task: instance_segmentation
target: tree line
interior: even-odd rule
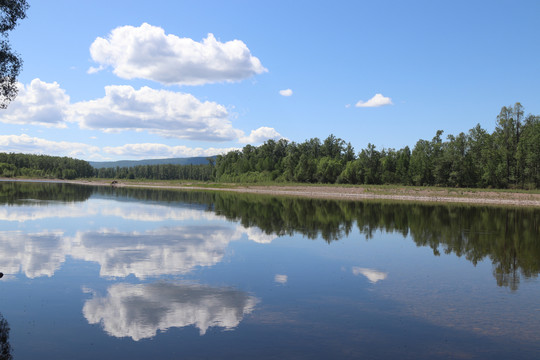
[[[0,153],[0,176],[7,177],[19,176],[69,179],[94,177],[112,179],[185,180],[228,182],[283,182],[343,184],[398,184],[402,185],[489,188],[513,188],[540,189],[540,116],[531,115],[525,116],[523,107],[519,102],[512,106],[503,106],[498,116],[495,130],[491,134],[479,125],[456,136],[450,135],[443,139],[443,131],[439,130],[431,140],[419,140],[411,150],[408,146],[398,150],[392,148],[379,150],[372,143],[356,154],[352,145],[330,134],[322,143],[318,138],[312,138],[301,143],[291,142],[287,140],[269,140],[260,146],[247,145],[242,149],[220,155],[203,165],[180,165],[166,164],[94,169],[88,162],[65,157]]]
[[[457,136],[449,135],[443,140],[443,131],[439,130],[431,140],[419,140],[412,150],[407,146],[398,150],[392,148],[378,150],[375,145],[369,144],[357,154],[350,143],[331,135],[321,142],[318,138],[312,138],[301,143],[289,142],[283,139],[278,141],[270,140],[258,147],[247,145],[241,150],[233,151],[217,157],[215,168],[215,180],[222,182],[254,182],[267,181],[311,183],[376,184],[400,184],[405,185],[492,188],[540,188],[540,116],[530,115],[524,117],[524,108],[519,102],[513,106],[503,107],[498,115],[496,128],[491,134],[479,125]]]
[[[43,155],[24,154],[16,153],[0,153],[0,176],[5,177],[18,177],[16,176],[35,178],[70,179],[92,177],[96,174],[94,169],[87,161],[75,159],[68,157],[62,157]]]
[[[187,180],[210,181],[214,180],[214,166],[209,158],[209,164],[205,165],[181,165],[167,164],[145,165],[141,165],[130,167],[98,168],[95,172],[95,176],[99,178],[128,179],[166,180]]]

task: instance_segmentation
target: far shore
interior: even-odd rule
[[[381,200],[441,203],[457,203],[504,206],[540,207],[540,192],[501,190],[477,189],[442,188],[430,187],[355,185],[357,186],[347,186],[331,185],[333,186],[286,184],[267,185],[247,184],[231,184],[187,182],[117,180],[113,185],[111,180],[98,179],[80,180],[23,179],[1,179],[5,181],[35,181],[69,183],[85,185],[164,189],[215,191],[220,191],[271,195],[280,196],[291,196],[322,199],[364,200],[368,199]]]

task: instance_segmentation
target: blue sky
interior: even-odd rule
[[[540,46],[539,1],[150,1],[115,1],[31,0],[27,16],[9,36],[13,48],[22,56],[25,65],[19,77],[21,89],[18,98],[5,110],[0,110],[0,151],[70,156],[87,160],[105,160],[205,156],[282,137],[298,142],[317,136],[322,140],[331,134],[352,143],[357,152],[371,143],[380,148],[413,147],[418,139],[431,139],[440,128],[448,135],[467,131],[477,124],[493,132],[500,107],[520,101],[528,113],[539,114]]]

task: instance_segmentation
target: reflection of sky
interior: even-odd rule
[[[12,206],[0,207],[0,223],[4,221],[4,231],[0,231],[0,258],[3,272],[7,274],[24,273],[27,277],[52,276],[60,267],[67,257],[99,263],[101,276],[124,277],[132,274],[139,278],[151,276],[184,274],[199,266],[211,266],[221,261],[230,242],[245,236],[252,241],[265,244],[269,243],[278,236],[266,234],[257,228],[247,228],[228,222],[224,216],[180,204],[175,206],[137,202],[124,202],[98,198],[79,203],[66,203],[50,201],[25,202]]]
[[[22,271],[28,278],[33,278],[41,276],[52,276],[65,260],[66,253],[70,245],[63,237],[61,232],[45,232],[32,234],[28,234],[18,231],[12,231],[8,232],[0,232],[0,261],[2,272],[6,274],[16,274]]]
[[[221,261],[230,242],[238,240],[245,234],[252,241],[259,242],[262,237],[265,241],[269,236],[251,228],[246,229],[239,225],[232,226],[225,223],[218,223],[217,225],[164,227],[142,232],[123,232],[105,229],[97,231],[78,232],[74,237],[65,236],[62,232],[45,232],[29,234],[19,231],[0,231],[0,261],[4,274],[16,274],[22,271],[27,277],[52,276],[68,256],[78,259],[98,263],[100,267],[100,276],[125,277],[132,274],[139,278],[152,276],[186,274],[198,266],[211,266]]]
[[[110,286],[105,297],[94,295],[92,299],[87,300],[83,308],[83,314],[90,324],[101,323],[105,331],[110,335],[116,337],[131,337],[134,341],[155,336],[158,331],[164,331],[172,327],[183,327],[192,325],[199,329],[201,335],[205,334],[209,327],[221,327],[227,329],[233,329],[238,325],[245,315],[251,313],[257,303],[257,299],[241,291],[226,287],[222,288],[191,284],[175,284],[159,282],[158,283],[134,285],[121,283]]]
[[[161,228],[141,233],[123,233],[112,231],[106,231],[78,233],[74,240],[71,255],[75,258],[99,263],[101,267],[100,275],[104,276],[123,277],[133,274],[139,278],[150,276],[182,274],[188,272],[197,266],[211,266],[217,263],[223,258],[226,248],[230,241],[238,239],[240,235],[234,228],[222,226],[191,226],[187,227]]]
[[[540,322],[536,310],[540,289],[536,280],[523,283],[518,293],[507,293],[494,283],[490,259],[474,266],[466,259],[452,254],[435,257],[430,247],[418,247],[409,237],[378,230],[370,240],[354,229],[349,236],[329,244],[319,238],[312,241],[298,234],[275,241],[276,235],[267,234],[255,227],[247,228],[199,206],[180,203],[148,203],[136,201],[119,201],[103,197],[79,203],[39,202],[0,207],[0,271],[7,274],[0,282],[0,309],[11,323],[13,344],[19,358],[38,358],[45,345],[60,351],[84,352],[103,359],[103,349],[110,351],[105,357],[123,358],[144,349],[160,358],[175,358],[173,351],[186,351],[186,357],[223,357],[222,348],[239,349],[256,358],[264,345],[273,358],[285,357],[289,350],[326,357],[318,351],[323,347],[330,349],[327,358],[352,357],[350,349],[366,349],[358,358],[373,356],[373,346],[394,347],[398,352],[415,344],[421,351],[428,340],[435,352],[445,345],[449,329],[462,331],[467,342],[472,334],[481,333],[537,344]],[[175,274],[174,278],[191,279],[191,284],[159,281],[168,274]],[[455,349],[462,351],[461,344],[450,337]],[[186,331],[171,331],[171,327],[191,327]],[[253,293],[265,303],[257,307]],[[212,349],[213,353],[195,353],[201,349]],[[136,340],[153,338],[136,344],[125,338]],[[22,273],[32,280],[9,275]],[[221,333],[219,329],[235,329],[230,333]],[[95,289],[82,294],[81,287]],[[35,353],[26,354],[32,345]],[[168,335],[156,336],[168,330]]]
[[[3,272],[7,274],[24,273],[27,277],[52,276],[60,267],[67,257],[99,263],[101,276],[124,277],[132,274],[139,278],[151,276],[184,274],[199,266],[211,266],[221,261],[230,242],[246,237],[255,242],[266,244],[275,239],[277,235],[269,235],[254,227],[248,228],[229,222],[223,217],[211,212],[190,208],[97,199],[89,202],[64,204],[57,202],[38,202],[0,208],[0,222],[20,224],[14,229],[21,229],[21,222],[25,230],[0,231],[0,260]]]
[[[83,203],[65,203],[49,201],[23,202],[25,203],[7,207],[0,207],[0,221],[7,221],[24,222],[49,219],[54,218],[83,218],[99,216],[110,217],[141,222],[161,222],[169,220],[177,221],[196,220],[209,220],[226,219],[222,216],[219,216],[212,212],[180,207],[175,207],[153,204],[147,204],[131,202],[122,202],[100,199],[92,199]]]
[[[352,267],[352,271],[354,275],[362,275],[366,277],[370,282],[374,284],[378,282],[378,281],[385,280],[389,274],[373,269],[357,267]]]
[[[35,202],[30,205],[26,203],[23,205],[4,207],[0,207],[0,221],[15,222],[25,222],[50,219],[53,218],[61,218],[65,219],[72,218],[80,218],[94,215],[98,212],[96,208],[89,208],[78,203],[39,202]]]

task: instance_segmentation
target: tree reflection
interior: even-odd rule
[[[32,182],[0,181],[0,204],[7,204],[12,205],[18,203],[22,200],[32,199],[33,200],[51,200],[69,202],[82,201],[86,201],[94,191],[92,187],[84,186],[79,186],[71,184],[44,182]]]
[[[475,265],[488,257],[494,265],[493,273],[498,285],[508,287],[514,291],[518,288],[521,278],[537,277],[540,270],[540,210],[532,208],[507,208],[487,206],[422,204],[418,203],[398,203],[367,201],[341,201],[287,197],[276,197],[246,194],[189,191],[189,192],[140,189],[103,189],[96,190],[104,193],[113,192],[118,196],[146,200],[188,203],[216,213],[234,221],[238,221],[245,227],[259,227],[265,234],[284,235],[301,234],[310,239],[322,238],[328,242],[336,241],[350,234],[355,226],[367,239],[371,239],[376,231],[392,232],[411,237],[417,245],[430,247],[435,255],[455,253],[458,257],[464,257]]]
[[[1,313],[0,316],[0,360],[13,360],[11,345],[9,341],[9,336],[10,328],[8,323]]]
[[[214,212],[232,221],[240,222],[245,228],[261,228],[260,237],[300,234],[310,239],[322,238],[328,242],[336,241],[350,234],[356,228],[369,241],[377,231],[398,233],[405,237],[410,236],[417,245],[430,247],[436,256],[442,253],[464,257],[475,265],[480,261],[490,259],[493,264],[493,274],[498,284],[516,291],[522,278],[537,277],[540,270],[540,210],[532,208],[506,208],[486,206],[458,205],[444,205],[366,201],[341,201],[287,197],[278,197],[220,192],[210,192],[81,186],[64,188],[64,184],[34,184],[0,183],[0,203],[11,202],[21,198],[40,198],[74,201],[83,200],[91,197],[112,197],[119,201],[148,201],[164,204]]]

